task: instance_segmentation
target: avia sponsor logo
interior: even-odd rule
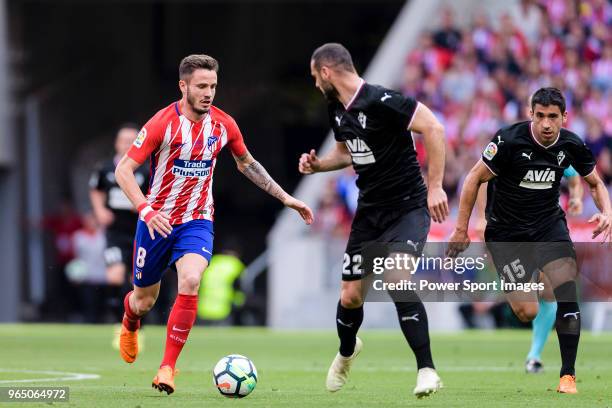
[[[555,181],[556,175],[555,171],[548,168],[545,170],[528,170],[523,179],[519,185],[522,187],[532,189],[550,189]]]
[[[375,158],[372,151],[365,141],[364,141],[359,138],[347,140],[346,139],[345,143],[352,156],[352,159],[355,164],[362,165],[375,163]]]
[[[209,177],[212,167],[212,160],[187,160],[175,159],[173,164],[172,173],[177,176],[188,177]]]

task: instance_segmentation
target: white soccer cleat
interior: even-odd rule
[[[353,362],[363,348],[363,342],[357,337],[353,354],[349,357],[345,357],[338,353],[332,363],[327,374],[326,385],[327,390],[331,392],[335,392],[341,389],[347,381],[350,370]]]
[[[443,384],[435,369],[427,367],[418,370],[416,387],[414,389],[413,393],[418,398],[422,398],[428,396],[442,388]]]

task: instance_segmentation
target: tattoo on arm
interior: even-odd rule
[[[268,193],[282,202],[285,200],[288,195],[272,178],[261,164],[258,161],[254,161],[242,170],[243,174],[255,184]]]

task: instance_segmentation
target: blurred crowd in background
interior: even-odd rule
[[[582,137],[597,158],[597,169],[608,187],[612,191],[612,40],[609,27],[612,22],[612,4],[605,0],[522,0],[494,25],[491,18],[483,13],[475,15],[467,27],[457,25],[451,9],[444,9],[437,29],[421,33],[418,44],[406,57],[403,77],[397,87],[407,96],[414,98],[430,107],[445,127],[447,143],[444,187],[449,199],[452,220],[457,208],[463,179],[480,157],[484,148],[499,128],[518,121],[528,120],[528,99],[533,92],[542,86],[554,86],[562,90],[567,100],[568,121],[565,127]],[[333,237],[347,238],[356,205],[357,192],[353,182],[356,176],[351,170],[346,170],[335,181],[330,182],[318,205],[317,232]],[[587,219],[598,211],[589,194],[585,193],[582,219]],[[414,135],[419,159],[426,175],[426,154],[422,139]],[[568,199],[562,196],[562,205]]]

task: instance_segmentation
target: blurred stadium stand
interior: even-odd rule
[[[441,225],[432,223],[429,240],[444,241],[452,231],[462,179],[476,161],[495,131],[502,126],[526,118],[526,102],[529,95],[541,86],[558,86],[568,97],[569,127],[583,137],[598,159],[598,169],[611,191],[610,137],[612,133],[610,72],[612,61],[609,30],[604,24],[610,22],[612,7],[607,1],[517,0],[501,2],[443,1],[413,1],[406,4],[364,75],[365,80],[397,89],[427,104],[445,125],[448,141],[445,186],[452,212],[451,219]],[[285,210],[269,236],[269,324],[275,327],[334,327],[329,312],[337,303],[342,255],[347,237],[333,233],[312,233],[296,223]],[[334,202],[336,206],[343,207],[341,193],[329,199],[329,186],[337,182],[337,172],[306,177],[298,188],[298,196],[312,204]],[[452,330],[462,327],[456,303],[427,303],[431,314],[444,315],[445,319],[430,319],[431,329]],[[393,305],[369,303],[365,327],[392,327],[396,325]],[[589,242],[591,227],[584,222],[597,211],[587,191],[583,216],[569,220],[574,241]],[[336,221],[324,220],[328,224],[341,224],[347,221],[341,211],[333,210],[322,214],[338,214]],[[596,327],[602,326],[603,303],[596,307]],[[416,142],[419,159],[426,166],[422,143],[417,136]],[[320,150],[324,152],[335,143],[330,133]],[[473,239],[478,239],[478,231],[472,231]],[[287,265],[293,265],[292,271],[287,271]]]

